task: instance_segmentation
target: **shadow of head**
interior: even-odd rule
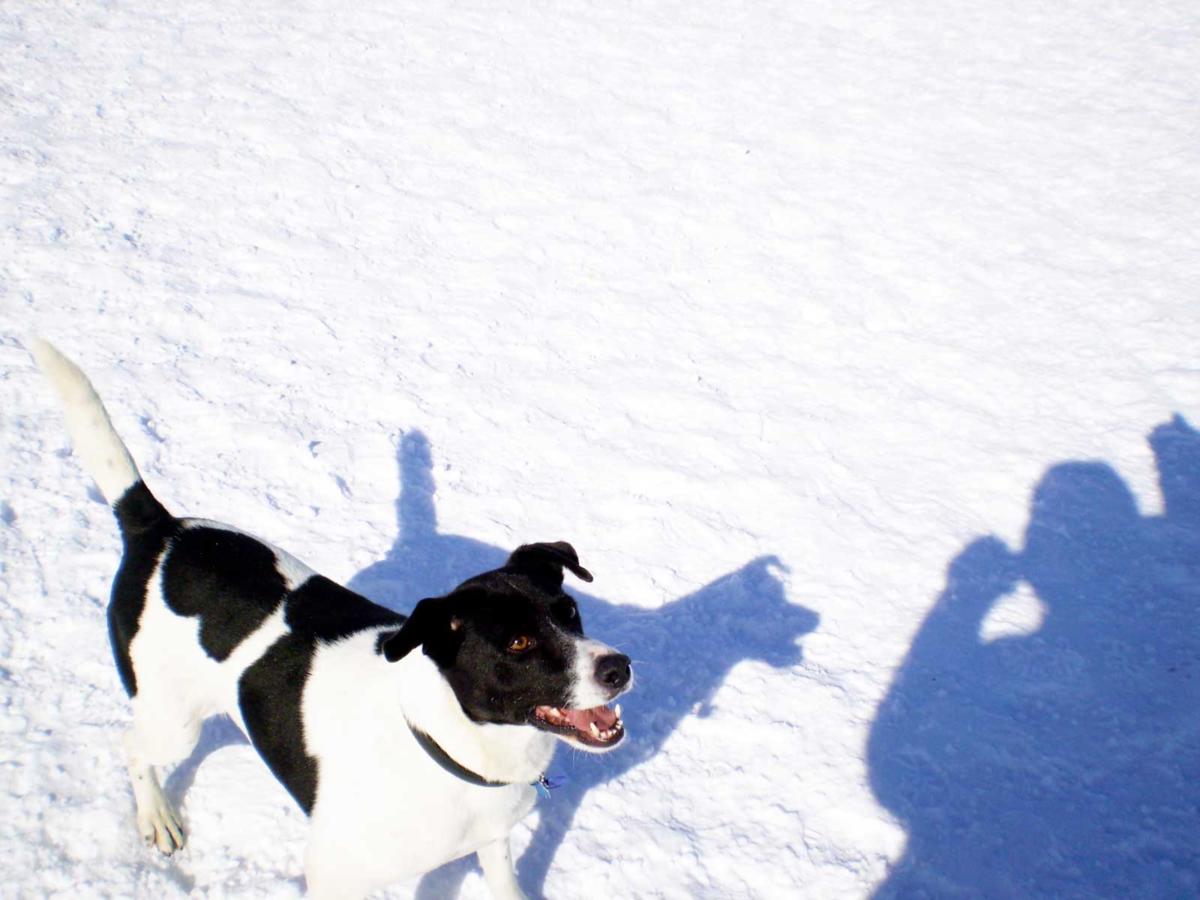
[[[1022,557],[1027,576],[1037,580],[1077,579],[1085,566],[1101,570],[1121,565],[1136,550],[1134,541],[1140,518],[1133,494],[1119,475],[1107,464],[1092,462],[1072,462],[1052,466],[1035,488]]]
[[[788,600],[780,574],[786,570],[775,556],[763,556],[693,592],[654,610],[579,597],[586,629],[618,647],[633,658],[637,683],[626,703],[638,728],[638,744],[645,752],[658,748],[687,714],[706,715],[711,711],[711,702],[730,671],[741,662],[756,662],[787,669],[803,661],[800,639],[817,627],[817,614]],[[645,753],[628,755],[631,763],[643,758]]]
[[[653,651],[655,658],[677,660],[683,670],[724,669],[741,660],[756,660],[777,668],[793,667],[803,660],[799,639],[816,628],[819,619],[815,613],[788,600],[780,574],[788,571],[775,556],[763,556],[689,594],[652,611],[624,606],[608,606],[608,610],[595,609],[595,619],[607,629],[628,634],[628,638]]]

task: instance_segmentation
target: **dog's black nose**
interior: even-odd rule
[[[602,684],[615,690],[622,688],[629,683],[631,676],[631,663],[630,658],[622,654],[610,654],[599,658],[596,664],[596,678]]]

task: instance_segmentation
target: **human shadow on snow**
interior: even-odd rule
[[[693,593],[653,610],[605,601],[567,586],[579,605],[587,634],[620,648],[634,660],[636,688],[622,700],[630,733],[623,745],[607,755],[558,753],[550,771],[564,771],[570,780],[547,801],[539,801],[538,823],[530,845],[519,861],[518,878],[526,892],[540,895],[550,864],[587,792],[608,783],[656,754],[685,717],[704,714],[729,671],[739,662],[756,659],[779,669],[798,665],[802,657],[797,640],[817,627],[817,614],[788,601],[777,573],[783,568],[776,558],[760,557]],[[387,556],[350,579],[348,587],[399,611],[407,611],[419,598],[443,594],[470,576],[502,565],[511,551],[459,536],[439,533],[434,502],[435,487],[430,446],[424,435],[415,431],[403,435],[398,452],[401,488],[397,502],[398,536]],[[421,879],[418,898],[454,897],[464,876],[475,866],[472,858],[443,866]],[[570,539],[569,535],[529,535],[529,540]],[[579,548],[582,563],[588,565],[586,546]]]
[[[906,851],[876,897],[1194,897],[1200,895],[1200,542],[1200,434],[1179,416],[1150,433],[1166,509],[1161,516],[1140,516],[1130,489],[1110,466],[1097,462],[1068,462],[1049,468],[1035,490],[1023,548],[1015,551],[993,536],[974,540],[949,565],[946,587],[922,625],[874,721],[868,749],[872,790],[909,832]],[[980,630],[991,611],[1017,588],[1040,601],[1044,617],[1034,633],[986,640]]]

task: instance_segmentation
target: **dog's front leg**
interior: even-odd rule
[[[527,900],[516,879],[511,856],[509,839],[508,835],[478,850],[477,855],[487,884],[495,900]]]
[[[138,831],[147,846],[156,846],[162,854],[170,855],[184,846],[185,838],[178,816],[165,796],[152,765],[147,762],[139,747],[135,731],[131,730],[126,736],[125,741],[127,764],[135,800]]]

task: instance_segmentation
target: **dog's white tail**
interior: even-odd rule
[[[30,348],[38,365],[59,393],[64,408],[68,431],[83,468],[92,476],[109,504],[115,504],[141,477],[131,455],[113,427],[107,412],[89,380],[79,368],[48,342],[40,338],[33,338]]]

